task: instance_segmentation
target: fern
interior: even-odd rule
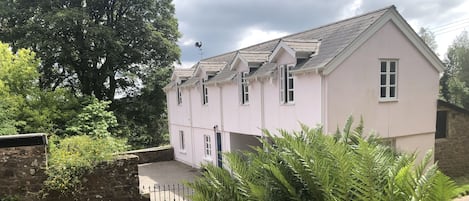
[[[347,121],[344,129],[338,131],[332,136],[323,134],[321,127],[311,128],[301,124],[301,132],[288,132],[284,130],[279,130],[277,135],[264,131],[266,137],[261,139],[262,147],[252,147],[254,151],[250,152],[229,153],[225,155],[229,170],[221,169],[211,165],[203,166],[207,170],[197,181],[187,184],[196,191],[192,197],[193,201],[210,200],[230,201],[247,200],[261,200],[276,201],[291,200],[348,201],[352,200],[373,201],[391,201],[426,200],[433,201],[450,200],[469,190],[469,186],[460,186],[439,171],[436,164],[430,164],[432,156],[430,152],[421,162],[417,162],[414,154],[407,155],[394,152],[390,147],[380,144],[380,138],[373,134],[364,137],[363,119],[358,126],[352,129],[353,120],[351,116]]]

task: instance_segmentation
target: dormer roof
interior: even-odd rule
[[[254,65],[259,65],[263,63],[268,61],[269,55],[272,53],[269,51],[238,51],[232,63],[231,64],[231,70],[236,70],[236,67],[241,63],[245,63],[243,64],[249,66]]]
[[[194,75],[194,76],[198,76],[201,71],[203,71],[208,75],[214,75],[220,71],[226,66],[227,62],[214,62],[200,61],[196,66],[196,71]]]
[[[171,79],[172,80],[180,79],[181,80],[186,80],[192,76],[194,72],[194,68],[178,68],[174,69]]]

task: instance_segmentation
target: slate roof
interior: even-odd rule
[[[322,68],[332,60],[365,31],[369,27],[389,10],[396,8],[392,6],[375,11],[340,21],[302,32],[258,44],[235,51],[204,59],[199,63],[208,62],[225,62],[226,64],[215,76],[210,79],[208,83],[230,81],[236,76],[236,72],[230,70],[230,66],[237,53],[240,52],[244,58],[255,60],[259,59],[260,55],[252,52],[267,52],[272,53],[279,43],[281,41],[285,42],[290,47],[296,51],[310,51],[317,50],[316,54],[301,62],[301,65],[297,65],[293,70],[306,70]],[[276,65],[266,63],[260,67],[257,71],[252,74],[251,77],[260,76],[267,76],[276,71]],[[199,80],[191,81],[192,78],[182,84],[184,85],[195,84]],[[212,70],[216,70],[215,66]]]

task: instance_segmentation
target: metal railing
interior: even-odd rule
[[[152,186],[144,186],[141,188],[143,192],[141,193],[146,194],[150,197],[150,201],[190,201],[189,196],[193,194],[193,189],[190,188],[182,184],[155,184]]]

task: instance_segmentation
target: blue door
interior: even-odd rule
[[[217,132],[216,135],[217,154],[217,163],[218,167],[222,167],[222,146],[221,133],[219,132]]]

